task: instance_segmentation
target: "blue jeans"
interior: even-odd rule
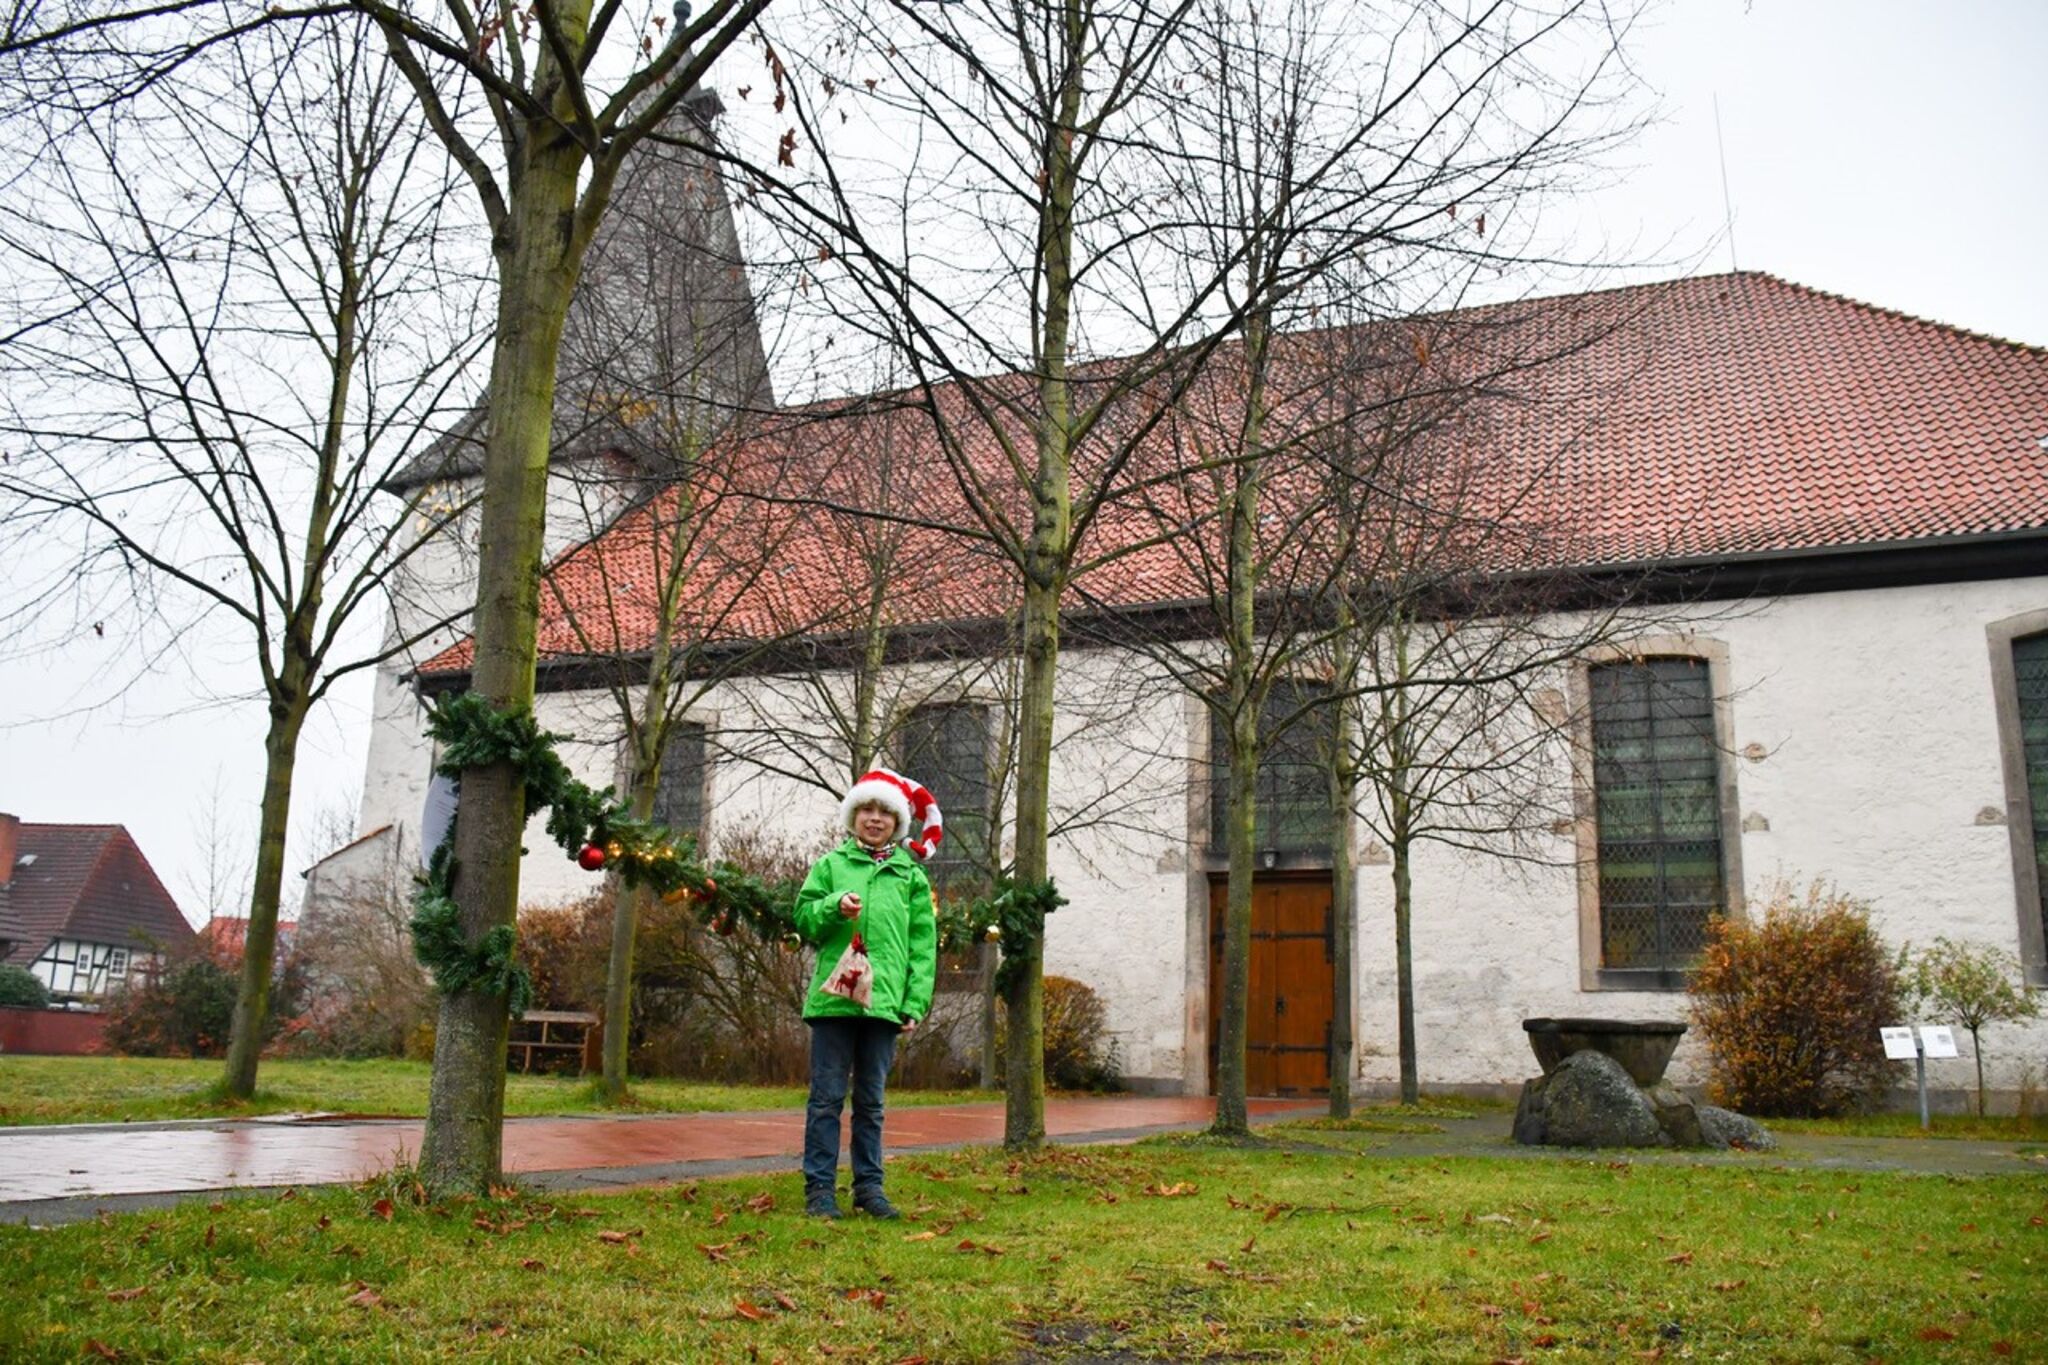
[[[852,1080],[851,1160],[856,1195],[882,1190],[882,1135],[885,1081],[892,1063],[899,1031],[897,1025],[877,1018],[831,1017],[808,1020],[811,1030],[811,1073],[802,1168],[807,1192],[829,1191],[835,1186],[840,1142],[840,1115]]]

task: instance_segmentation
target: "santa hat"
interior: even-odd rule
[[[920,860],[929,858],[943,837],[941,810],[931,792],[920,784],[891,770],[876,768],[860,777],[845,795],[840,808],[840,823],[851,832],[853,813],[863,805],[878,804],[896,817],[896,837]]]

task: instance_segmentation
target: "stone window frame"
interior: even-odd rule
[[[671,717],[666,738],[673,743],[680,727],[696,726],[702,729],[704,757],[700,778],[699,807],[702,814],[702,827],[695,831],[676,831],[698,835],[700,841],[700,855],[711,844],[714,813],[713,799],[713,772],[717,765],[715,737],[720,729],[718,713],[690,708]],[[630,737],[621,736],[618,747],[616,787],[630,797],[633,786],[634,754]]]
[[[2005,812],[2015,893],[2016,928],[2024,978],[2031,987],[2048,988],[2048,942],[2044,942],[2041,890],[2032,839],[2032,817],[2019,716],[2017,679],[2013,656],[2014,645],[2021,639],[2048,631],[2048,608],[2040,608],[1993,621],[1986,626],[1993,699],[2006,801]]]
[[[1737,775],[1730,651],[1726,641],[1712,637],[1677,634],[1647,636],[1587,650],[1571,662],[1567,677],[1580,971],[1581,991],[1684,991],[1690,973],[1638,968],[1608,968],[1602,963],[1598,839],[1590,678],[1591,669],[1603,665],[1654,658],[1688,659],[1706,664],[1713,707],[1725,917],[1742,918],[1746,904],[1741,852],[1742,833]]]
[[[971,687],[952,692],[935,693],[900,706],[891,713],[883,752],[894,769],[919,782],[925,777],[911,770],[903,752],[905,729],[914,713],[931,708],[972,707],[984,713],[983,766],[990,797],[984,833],[990,852],[998,852],[1003,842],[1002,784],[999,772],[1005,740],[1002,720],[1005,704],[998,698]],[[934,792],[944,821],[948,816],[949,806]],[[942,835],[939,860],[943,862],[946,837]]]

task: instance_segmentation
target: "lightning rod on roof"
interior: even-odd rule
[[[1725,152],[1718,103],[1718,93],[1713,94],[1713,105],[1718,157],[1724,200],[1724,228],[1730,250],[1731,270],[1739,272],[1732,218],[1732,200],[1729,193]]]

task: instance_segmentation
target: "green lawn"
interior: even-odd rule
[[[221,1117],[309,1111],[416,1117],[425,1114],[430,1068],[426,1062],[387,1060],[348,1061],[272,1060],[261,1063],[257,1096],[247,1105],[222,1104],[210,1093],[221,1075],[220,1061],[150,1058],[0,1056],[0,1126]],[[641,1080],[633,1085],[634,1110],[645,1112],[699,1112],[795,1107],[804,1103],[805,1091],[797,1087],[735,1086],[665,1080]],[[599,1110],[587,1081],[515,1074],[508,1078],[506,1113],[515,1116],[579,1113]],[[969,1091],[892,1091],[893,1104],[941,1103],[996,1098],[992,1094]]]
[[[239,1197],[43,1230],[0,1226],[10,1311],[0,1315],[0,1358],[11,1360],[494,1359],[955,1361],[1273,1359],[1432,1361],[1914,1361],[2040,1359],[2048,1326],[2048,1188],[2039,1177],[1954,1178],[1774,1169],[1768,1161],[1704,1168],[1563,1160],[1392,1161],[1369,1155],[1377,1133],[1326,1126],[1266,1129],[1278,1142],[1239,1148],[1194,1138],[1058,1150],[1024,1161],[985,1149],[892,1162],[891,1189],[910,1221],[823,1224],[800,1217],[795,1176],[749,1177],[601,1196],[411,1205],[404,1179],[289,1198]]]
[[[1931,1115],[1930,1128],[1923,1130],[1917,1113],[1884,1113],[1823,1120],[1773,1119],[1763,1120],[1773,1130],[1841,1136],[1968,1139],[1994,1141],[2048,1142],[2048,1115]]]

